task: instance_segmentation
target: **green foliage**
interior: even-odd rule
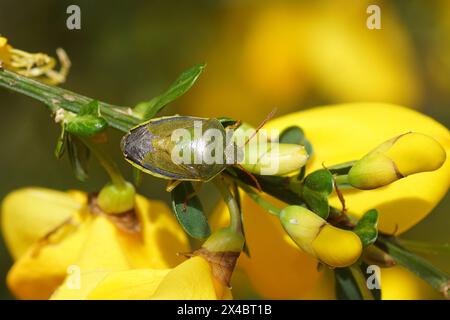
[[[171,192],[172,200],[172,208],[180,224],[189,235],[197,239],[206,239],[211,233],[209,225],[199,198],[195,195],[195,191],[190,181],[183,181]]]
[[[190,89],[196,81],[199,76],[202,72],[206,65],[204,64],[198,64],[182,73],[169,88],[169,89],[162,94],[154,98],[147,102],[143,102],[136,105],[132,112],[139,116],[144,120],[147,120],[152,118],[168,104],[180,97]]]
[[[94,100],[89,103],[81,107],[79,113],[74,117],[68,119],[66,125],[66,131],[75,135],[83,137],[87,137],[95,135],[103,131],[107,127],[107,123],[105,119],[101,117],[100,112],[99,105],[98,101]]]
[[[303,145],[310,156],[313,154],[313,149],[312,145],[306,137],[304,133],[303,129],[297,126],[291,126],[282,131],[279,138],[279,142],[282,143],[296,144]]]
[[[330,195],[333,190],[333,176],[329,171],[324,169],[320,169],[311,173],[304,179],[304,183],[302,191],[303,198],[307,205],[309,209],[317,214],[324,219],[327,219],[329,212],[328,196]]]
[[[364,247],[374,243],[376,241],[378,234],[377,228],[378,218],[378,210],[372,209],[365,213],[358,222],[353,231],[359,236]]]
[[[89,159],[90,153],[88,148],[76,137],[72,135],[68,135],[68,139],[67,144],[69,158],[71,166],[76,178],[81,181],[85,181],[88,177],[87,168],[87,164]]]

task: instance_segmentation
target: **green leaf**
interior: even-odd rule
[[[371,290],[367,287],[367,278],[372,274],[368,274],[364,271],[367,270],[365,265],[360,266],[358,265],[353,265],[350,267],[342,268],[338,268],[334,269],[335,278],[335,282],[336,298],[340,300],[372,300],[377,299],[378,301],[381,297],[381,291],[377,289]]]
[[[324,193],[328,195],[333,191],[333,179],[332,175],[328,170],[324,169],[320,169],[318,170],[313,172],[308,175],[305,179],[305,186],[314,191],[320,192]]]
[[[450,275],[447,273],[440,270],[425,259],[407,250],[397,243],[396,239],[393,237],[381,235],[378,237],[377,246],[379,247],[393,257],[398,264],[406,268],[430,284],[435,289],[439,291],[447,297],[450,293]]]
[[[96,100],[92,100],[92,101],[82,106],[79,111],[78,116],[91,115],[96,116],[100,116],[99,102]]]
[[[339,300],[361,300],[363,299],[357,284],[349,268],[334,268],[336,298]]]
[[[76,178],[81,181],[85,181],[88,177],[87,170],[87,161],[88,163],[90,153],[88,148],[76,137],[72,135],[68,135],[67,143],[69,159],[74,173]]]
[[[61,159],[65,151],[67,142],[67,134],[65,128],[65,124],[61,125],[61,132],[56,144],[54,152],[55,156],[57,159]]]
[[[195,195],[195,191],[190,181],[183,181],[171,192],[172,200],[172,208],[180,224],[189,235],[197,239],[204,239],[208,237],[211,232],[199,198]]]
[[[303,145],[310,156],[313,154],[313,149],[312,145],[306,137],[304,133],[303,129],[297,126],[292,126],[283,130],[281,134],[280,133],[279,142],[282,143],[286,143]]]
[[[329,208],[328,197],[333,190],[333,178],[330,172],[324,169],[320,169],[309,174],[304,180],[304,184],[302,192],[303,197],[309,209],[310,209],[324,219],[327,219],[329,212]]]
[[[358,222],[353,230],[360,238],[363,245],[365,247],[375,242],[377,238],[378,234],[377,226],[378,220],[378,213],[376,209],[372,209],[365,213]]]
[[[66,124],[66,131],[75,135],[83,137],[87,137],[95,135],[101,132],[106,129],[107,123],[105,119],[89,114],[81,116],[77,116],[69,120]]]
[[[139,115],[141,115],[144,120],[147,120],[152,118],[164,107],[171,102],[175,100],[181,96],[189,90],[193,85],[196,81],[199,76],[202,72],[206,65],[204,64],[198,64],[182,73],[169,88],[168,90],[161,95],[154,98],[147,102],[140,103],[135,107],[134,112]]]
[[[96,100],[92,100],[92,101],[84,105],[80,108],[80,112],[75,116],[71,118],[67,119],[66,127],[66,131],[75,135],[83,137],[87,137],[92,136],[99,133],[104,130],[107,126],[107,121],[100,116],[99,102]]]
[[[328,196],[322,193],[311,190],[305,187],[303,190],[303,196],[308,207],[311,210],[318,215],[324,219],[327,219],[329,214],[329,209]]]

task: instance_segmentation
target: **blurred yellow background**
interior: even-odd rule
[[[50,1],[2,0],[0,4],[0,31],[15,47],[32,52],[42,51],[53,54],[56,47],[63,47],[71,58],[73,67],[64,88],[119,105],[132,105],[161,93],[181,71],[199,62],[207,62],[207,68],[192,90],[164,110],[164,114],[176,113],[207,117],[228,116],[257,125],[276,106],[279,115],[320,105],[347,102],[386,102],[399,104],[418,109],[450,127],[450,2],[445,0],[425,1],[374,1],[352,0],[326,1],[247,1],[243,0],[151,1]],[[0,94],[0,144],[2,148],[0,190],[1,198],[15,188],[32,185],[61,189],[81,188],[90,191],[100,189],[106,177],[93,160],[90,179],[84,185],[74,178],[67,159],[57,161],[52,154],[59,127],[52,122],[45,107],[30,99],[1,89]],[[450,200],[448,195],[428,218],[405,234],[404,238],[436,242],[448,242]],[[169,199],[164,191],[165,183],[147,176],[139,191],[152,198]],[[67,30],[66,25],[66,9],[72,3],[81,7],[81,30]],[[4,284],[5,275],[11,261],[2,243],[0,247],[0,298],[10,297]],[[381,30],[369,30],[366,26],[368,4],[378,4],[381,9]],[[450,258],[430,256],[431,261],[450,272]],[[123,169],[130,174],[130,169],[120,158],[119,148],[115,147],[112,151]],[[111,135],[112,146],[117,146],[120,134],[116,132]]]

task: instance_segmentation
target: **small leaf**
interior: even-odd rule
[[[304,132],[303,131],[300,127],[296,126],[291,126],[282,131],[279,138],[279,142],[281,143],[298,144],[302,144],[305,138]]]
[[[363,300],[362,295],[359,290],[358,286],[349,268],[334,268],[336,298],[339,300]]]
[[[69,159],[74,173],[77,179],[81,181],[85,181],[88,177],[87,170],[87,164],[89,157],[89,150],[79,139],[72,135],[68,135],[67,143]]]
[[[187,181],[183,181],[171,192],[172,200],[172,208],[180,224],[189,235],[197,239],[205,239],[210,235],[211,231],[199,199],[195,194],[195,191],[191,183]]]
[[[333,179],[332,175],[328,170],[324,169],[320,169],[309,174],[305,179],[305,186],[306,186],[312,190],[319,192],[326,193],[328,196],[333,190]]]
[[[333,189],[333,178],[330,172],[324,169],[320,169],[311,173],[304,179],[304,183],[302,193],[304,199],[308,207],[314,212],[324,219],[327,219],[329,212],[328,196],[330,195]]]
[[[193,85],[205,67],[205,64],[199,64],[183,72],[169,88],[168,90],[161,95],[156,97],[152,99],[148,102],[144,102],[137,105],[134,112],[142,116],[143,119],[146,120],[153,118],[161,109],[171,102],[175,100],[181,96],[189,90]]]
[[[378,220],[378,214],[377,210],[373,209],[365,213],[358,222],[355,227],[353,231],[359,236],[364,247],[374,243],[376,241],[378,234],[377,226]]]
[[[322,193],[314,191],[310,189],[304,187],[303,192],[303,196],[308,207],[315,213],[324,219],[327,219],[329,214],[329,209],[328,196]]]
[[[106,129],[107,125],[106,120],[100,117],[89,114],[81,116],[77,116],[69,120],[66,124],[66,128],[67,132],[71,133],[78,136],[87,137],[95,135],[101,132]]]
[[[304,146],[307,152],[310,157],[313,153],[313,149],[312,145],[305,135],[303,129],[297,126],[292,126],[282,130],[284,131],[280,134],[279,141],[281,143],[286,143],[302,145]]]
[[[54,152],[55,156],[57,159],[61,159],[65,151],[67,142],[67,134],[65,128],[65,124],[61,125],[61,132],[56,144]]]
[[[96,100],[92,100],[92,101],[86,104],[81,107],[79,112],[78,115],[81,116],[87,115],[100,116],[99,102]]]

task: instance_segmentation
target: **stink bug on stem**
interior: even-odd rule
[[[251,158],[243,154],[249,151],[255,153],[254,148],[246,148],[247,142],[252,139],[273,113],[261,124],[243,144],[236,143],[233,129],[239,126],[239,122],[234,123],[228,119],[224,120],[184,116],[172,116],[152,119],[133,128],[123,137],[121,146],[125,159],[138,169],[154,176],[175,181],[175,185],[169,185],[168,191],[172,190],[180,181],[190,181],[205,182],[209,181],[218,175],[229,166],[236,165],[249,174],[259,188],[257,180],[250,173],[261,174],[260,163],[263,159],[267,161],[273,161],[278,155],[274,150],[274,146],[283,153],[278,157],[281,161],[275,173],[285,174],[286,170],[290,171],[297,170],[305,164],[308,156],[303,146],[269,143],[269,148],[264,152],[256,151],[256,157]]]

